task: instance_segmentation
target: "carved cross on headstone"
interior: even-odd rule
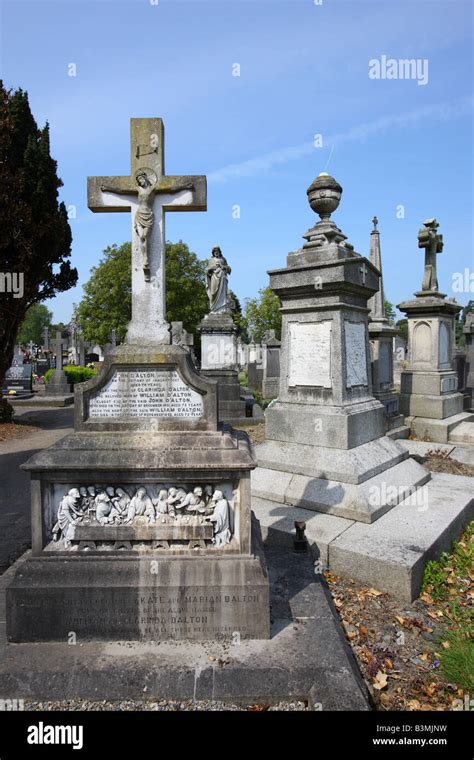
[[[443,249],[443,237],[437,231],[439,225],[434,217],[425,221],[418,234],[418,248],[425,248],[425,263],[423,280],[422,285],[422,291],[432,291],[437,292],[439,288],[437,277],[437,264],[436,257]]]
[[[362,276],[362,284],[365,285],[366,283],[367,273],[367,269],[365,263],[363,263],[362,267],[359,268],[359,270]]]
[[[93,212],[132,212],[132,319],[128,327],[126,343],[170,343],[170,325],[165,321],[166,307],[165,284],[165,211],[207,211],[206,176],[166,176],[164,165],[164,125],[160,118],[133,118],[131,122],[131,172],[129,176],[88,177],[88,205]]]
[[[55,370],[63,370],[63,348],[67,346],[67,342],[62,336],[60,331],[57,331],[55,339],[51,343],[52,349],[54,354],[56,358]]]

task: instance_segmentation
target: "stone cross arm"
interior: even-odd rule
[[[163,210],[168,211],[207,211],[207,181],[205,175],[194,175],[174,176],[170,175],[159,178],[154,187],[154,194],[171,195],[169,202],[163,202]],[[87,188],[88,196],[88,206],[94,212],[125,212],[131,210],[131,206],[125,197],[123,200],[120,196],[132,196],[137,194],[136,178],[132,176],[97,176],[88,178]],[[192,197],[189,202],[187,194],[181,197],[181,193],[192,192]]]

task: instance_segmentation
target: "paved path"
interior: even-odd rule
[[[40,428],[38,432],[9,441],[0,442],[0,574],[29,546],[31,539],[30,516],[30,474],[20,469],[20,465],[27,461],[35,452],[52,444],[72,430],[73,422],[73,407],[65,408],[30,408],[16,411],[15,419]]]

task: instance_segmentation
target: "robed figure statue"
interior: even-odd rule
[[[215,313],[229,311],[230,307],[228,292],[228,276],[232,271],[226,260],[223,256],[220,247],[215,246],[212,250],[211,258],[208,260],[206,270],[206,288],[210,306],[210,312]]]

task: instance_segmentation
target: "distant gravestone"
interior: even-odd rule
[[[71,387],[67,380],[67,376],[63,370],[63,351],[66,346],[66,342],[62,337],[61,332],[57,330],[55,339],[52,343],[52,348],[55,355],[55,370],[52,375],[48,384],[47,391],[47,396],[62,396],[66,397],[70,395],[71,391]]]
[[[37,358],[35,365],[35,371],[38,376],[44,376],[50,368],[50,360],[47,358]]]
[[[269,399],[273,399],[278,397],[280,377],[280,359],[281,341],[277,339],[273,329],[267,337],[264,349],[263,375],[262,386],[262,393],[264,398]]]
[[[6,371],[2,392],[6,394],[12,391],[16,393],[32,393],[32,365],[29,363],[23,363],[23,357],[15,354],[11,367]]]
[[[256,391],[261,392],[262,388],[263,376],[263,366],[259,365],[255,362],[249,362],[248,367],[248,384],[250,389]]]

